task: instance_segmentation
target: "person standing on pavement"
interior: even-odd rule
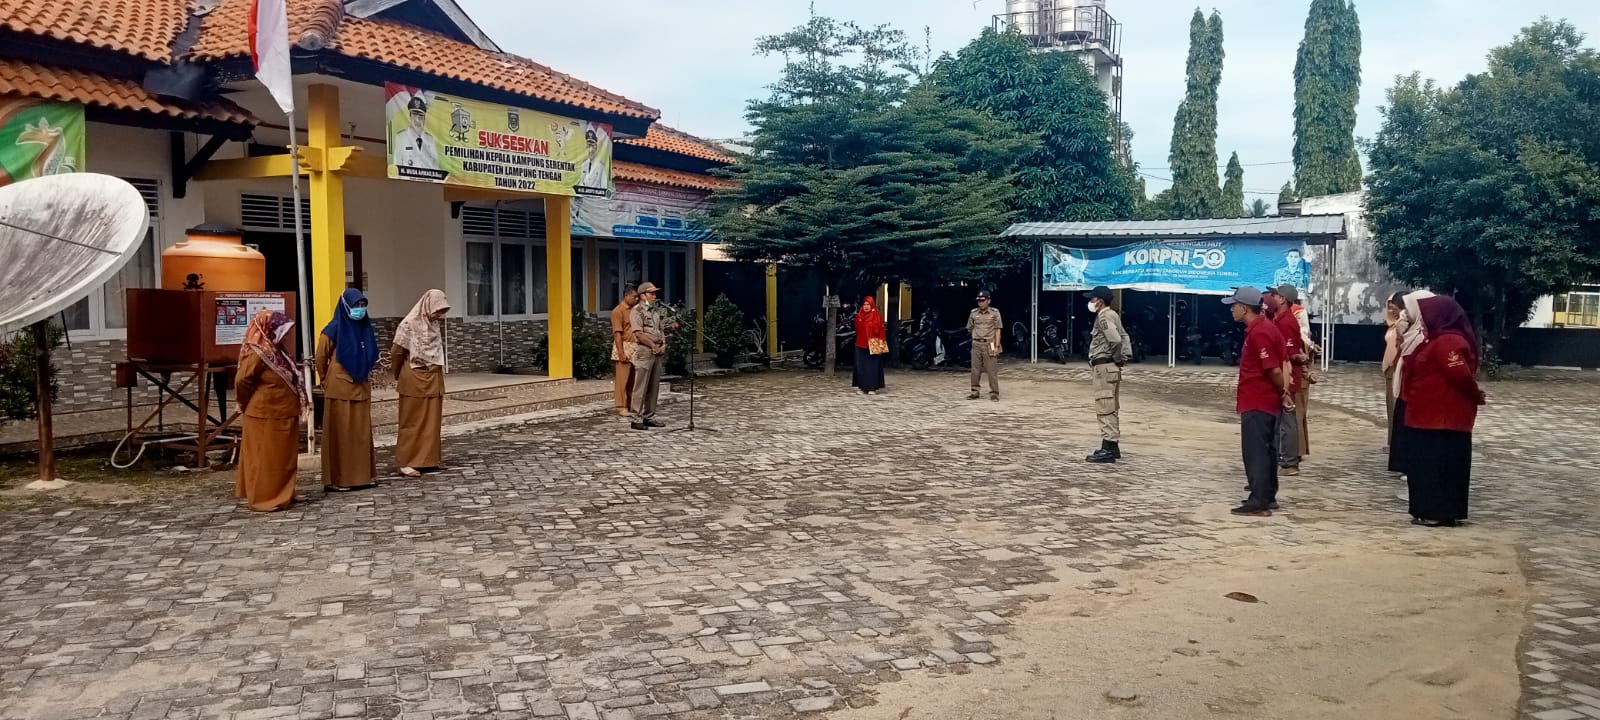
[[[1472,435],[1479,406],[1486,404],[1485,394],[1475,380],[1479,364],[1478,337],[1461,307],[1453,298],[1441,296],[1418,300],[1420,319],[1425,328],[1425,340],[1406,363],[1403,387],[1406,407],[1409,507],[1413,524],[1430,527],[1454,527],[1467,518],[1472,454]]]
[[[303,417],[309,421],[311,401],[300,369],[287,348],[295,322],[280,312],[261,310],[251,321],[242,344],[235,383],[235,396],[242,411],[240,455],[236,478],[236,496],[245,500],[253,512],[272,512],[286,510],[296,501],[294,494],[298,470],[298,424]]]
[[[1248,498],[1241,506],[1231,509],[1232,514],[1256,517],[1270,517],[1275,506],[1278,486],[1276,445],[1278,419],[1282,409],[1293,409],[1293,402],[1284,368],[1287,362],[1285,341],[1277,327],[1262,315],[1262,295],[1255,287],[1239,287],[1221,302],[1229,305],[1234,320],[1246,325],[1246,335],[1240,357],[1236,407],[1241,419],[1241,451],[1250,490]]]
[[[1299,289],[1291,285],[1283,285],[1278,288],[1288,302],[1290,310],[1297,322],[1300,330],[1300,346],[1307,359],[1300,366],[1302,370],[1302,377],[1299,391],[1296,398],[1296,418],[1299,430],[1298,454],[1303,457],[1310,454],[1309,447],[1309,395],[1311,387],[1319,382],[1317,364],[1322,354],[1322,349],[1314,340],[1307,310],[1300,303]]]
[[[1404,390],[1406,374],[1406,366],[1425,341],[1425,331],[1420,312],[1420,301],[1435,296],[1431,291],[1419,290],[1404,295],[1401,300],[1404,307],[1398,324],[1400,340],[1400,351],[1394,378],[1394,392],[1396,397],[1393,428],[1390,436],[1389,471],[1401,474],[1403,481],[1407,481],[1409,456],[1406,448],[1408,431],[1405,415],[1407,410]],[[1409,489],[1405,497],[1409,502]]]
[[[379,359],[379,349],[374,327],[367,313],[369,301],[359,289],[349,288],[344,291],[333,319],[327,324],[318,338],[315,350],[315,362],[324,397],[322,462],[324,490],[330,492],[344,492],[375,487],[377,474],[371,411],[371,390],[369,378]]]
[[[855,358],[853,368],[853,386],[866,395],[875,395],[885,387],[884,359],[888,351],[885,320],[876,307],[875,299],[871,296],[866,296],[855,317]]]
[[[425,472],[442,468],[442,413],[445,390],[444,377],[445,352],[441,321],[449,313],[450,305],[444,291],[430,288],[400,322],[395,332],[391,354],[391,363],[395,373],[398,398],[398,426],[394,457],[400,476],[418,478]]]
[[[1128,337],[1118,314],[1110,305],[1114,293],[1106,286],[1099,286],[1085,294],[1090,312],[1095,316],[1089,347],[1089,356],[1097,418],[1102,437],[1101,447],[1085,459],[1091,463],[1113,463],[1120,458],[1120,388],[1121,370],[1130,352]]]
[[[631,284],[625,288],[621,302],[611,312],[611,324],[613,336],[612,360],[614,367],[614,407],[620,417],[628,417],[630,412],[633,375],[631,358],[634,341],[631,325],[631,309],[640,301],[637,289]]]
[[[1003,323],[1000,311],[992,307],[990,292],[981,289],[977,294],[977,306],[969,315],[967,326],[971,339],[971,391],[967,399],[976,400],[980,398],[980,380],[987,374],[991,401],[999,401],[999,384],[997,376]]]
[[[1404,293],[1396,292],[1386,302],[1385,320],[1387,328],[1385,335],[1385,351],[1382,361],[1381,367],[1385,385],[1387,432],[1387,437],[1392,437],[1394,430],[1396,397],[1394,380],[1400,356],[1400,344],[1403,331],[1401,324],[1401,317],[1404,310]],[[1388,447],[1387,443],[1384,449],[1387,453]]]
[[[1305,384],[1304,369],[1309,357],[1304,347],[1299,324],[1294,315],[1289,296],[1294,288],[1285,285],[1265,291],[1263,299],[1268,317],[1284,338],[1286,362],[1283,371],[1290,380],[1290,390],[1295,402],[1294,407],[1285,406],[1279,415],[1278,442],[1280,476],[1298,476],[1302,455],[1302,442],[1304,438],[1299,418],[1300,406]]]
[[[638,287],[639,300],[630,311],[630,323],[634,344],[630,358],[633,366],[633,383],[630,410],[631,429],[641,431],[665,426],[655,420],[659,387],[664,370],[667,342],[663,317],[656,305],[658,287],[650,282],[644,282]]]

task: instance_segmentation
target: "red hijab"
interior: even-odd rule
[[[855,317],[855,329],[858,342],[864,347],[867,339],[886,339],[885,323],[883,317],[878,311],[873,297],[867,296],[863,301]]]
[[[1452,297],[1437,296],[1422,299],[1417,303],[1428,341],[1447,334],[1457,334],[1466,340],[1472,351],[1469,357],[1469,364],[1475,373],[1479,367],[1477,354],[1479,350],[1478,337],[1463,309]]]

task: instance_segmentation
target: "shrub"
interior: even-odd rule
[[[27,420],[37,417],[38,398],[37,393],[35,346],[32,328],[25,328],[9,338],[0,339],[0,424],[7,420]],[[51,323],[48,333],[49,344],[52,351],[61,345],[65,335],[64,329]],[[52,397],[59,395],[57,374],[58,368],[52,363],[48,370]]]
[[[578,309],[573,316],[573,372],[576,379],[596,379],[610,376],[612,372],[612,335],[608,321],[591,316]],[[549,336],[547,334],[536,341],[532,349],[531,358],[534,367],[548,372],[549,360]]]
[[[733,355],[745,348],[745,315],[726,295],[722,293],[707,311],[704,323],[704,339],[707,350],[720,354]]]

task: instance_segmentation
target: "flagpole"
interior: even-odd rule
[[[300,309],[306,307],[308,299],[314,309],[308,273],[302,212],[302,197],[298,143],[298,132],[294,113],[290,111],[287,115],[290,135],[292,192],[295,242],[299,280],[299,295]],[[304,382],[309,397],[312,382],[312,358],[314,353],[312,325],[314,321],[314,317],[303,317],[299,323],[301,355]],[[315,437],[315,414],[307,423],[307,452],[316,454]]]

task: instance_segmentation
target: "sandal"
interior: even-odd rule
[[[413,479],[422,477],[423,473],[413,468],[408,467],[402,468],[397,472],[403,477]]]
[[[1418,517],[1412,519],[1412,524],[1420,526],[1433,528],[1444,527],[1455,527],[1458,525],[1457,521],[1451,520],[1431,520]]]

